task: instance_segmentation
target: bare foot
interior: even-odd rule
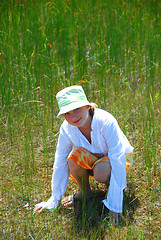
[[[74,198],[80,200],[81,200],[82,196],[82,192],[80,190],[78,193],[74,195],[70,195],[63,198],[62,200],[62,204],[65,206],[71,206],[73,203]]]
[[[65,206],[71,206],[73,204],[74,200],[74,199],[81,200],[82,198],[82,191],[79,191],[78,193],[74,195],[70,195],[66,197],[65,196],[62,200],[62,204]],[[88,193],[86,193],[87,199],[91,197],[92,197],[92,192],[91,191]]]

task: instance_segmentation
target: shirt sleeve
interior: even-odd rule
[[[104,128],[103,129],[103,134],[106,140],[108,148],[108,156],[110,160],[111,168],[111,175],[109,189],[107,195],[107,197],[103,202],[108,209],[114,212],[121,213],[122,213],[123,203],[123,191],[126,186],[126,154],[133,150],[133,148],[128,141],[126,137],[121,130],[116,120],[109,124],[105,124]]]
[[[72,142],[71,142],[69,137],[65,130],[61,127],[57,146],[55,155],[55,159],[53,167],[53,171],[51,183],[52,194],[48,201],[39,203],[38,205],[44,208],[48,209],[52,211],[59,205],[60,200],[64,194],[66,190],[68,183],[69,172],[67,162],[67,158],[69,154],[72,149]]]
[[[72,149],[72,145],[73,145],[68,135],[64,129],[62,128],[61,127],[60,132],[58,142],[55,155],[55,160],[53,168],[52,183],[52,195],[55,200],[60,200],[61,198],[64,194],[68,184],[69,171],[68,169],[67,160],[68,156]]]

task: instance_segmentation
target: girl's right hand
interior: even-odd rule
[[[33,210],[34,212],[38,211],[41,212],[44,208],[43,209],[40,205],[39,207],[39,204],[36,204]]]
[[[59,204],[59,200],[55,200],[54,202],[52,195],[48,200],[49,201],[44,201],[37,204],[35,206],[33,210],[34,212],[38,212],[36,211],[40,212],[45,209],[47,209],[51,211],[54,211],[57,207]]]

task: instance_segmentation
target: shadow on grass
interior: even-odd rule
[[[123,210],[123,214],[126,220],[127,223],[128,221],[128,224],[131,224],[134,220],[133,216],[137,208],[139,207],[140,203],[138,197],[136,197],[135,192],[135,187],[133,183],[131,182],[130,181],[127,185],[127,187],[124,192]]]
[[[74,199],[74,212],[75,226],[80,234],[84,234],[90,238],[93,231],[95,234],[95,238],[92,239],[104,239],[103,237],[99,237],[104,235],[104,228],[102,222],[103,224],[104,218],[107,222],[108,213],[108,209],[104,207],[102,201],[105,197],[106,192],[100,191],[96,191],[98,192],[95,192],[93,197],[89,199],[88,200],[84,199],[81,201]]]
[[[106,193],[103,191],[96,191],[91,199],[87,201],[85,200],[80,201],[75,199],[74,202],[74,213],[75,225],[77,229],[77,231],[82,232],[82,231],[88,234],[93,230],[94,231],[96,235],[96,239],[97,239],[97,235],[98,233],[100,239],[104,239],[104,234],[107,229],[109,225],[109,210],[103,205],[102,201],[105,197]],[[127,189],[124,193],[124,207],[123,215],[125,219],[124,221],[123,221],[120,216],[119,227],[121,227],[127,225],[129,225],[134,221],[133,216],[136,209],[139,205],[139,200],[135,196],[135,190],[131,184],[128,185],[128,191]]]

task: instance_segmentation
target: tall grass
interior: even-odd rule
[[[2,239],[72,239],[138,239],[160,239],[160,225],[158,212],[160,207],[160,186],[161,182],[160,171],[160,98],[161,59],[160,55],[161,43],[160,39],[161,33],[161,4],[159,0],[126,1],[122,0],[92,1],[69,0],[55,1],[12,0],[8,1],[1,0],[0,7],[0,103],[1,169],[1,173]],[[33,216],[32,210],[34,203],[48,198],[51,192],[50,185],[54,155],[59,129],[61,122],[55,118],[58,111],[55,95],[61,88],[75,84],[81,84],[90,100],[114,115],[135,149],[135,163],[128,177],[129,184],[125,193],[125,204],[127,225],[123,224],[122,229],[116,228],[111,228],[105,214],[95,216],[99,224],[87,222],[88,212],[83,215],[82,223],[76,224],[75,212],[66,210],[61,207],[54,213],[45,212],[38,216]],[[72,193],[78,189],[71,181],[66,193]],[[94,190],[102,187],[93,182]],[[75,229],[76,225],[80,226],[78,234]]]

